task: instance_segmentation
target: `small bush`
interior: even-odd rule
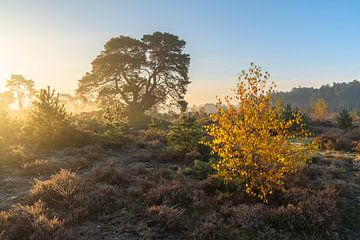
[[[40,198],[50,204],[59,203],[70,203],[77,190],[79,189],[80,180],[78,176],[74,173],[68,170],[61,169],[57,174],[51,176],[49,180],[42,181],[35,179],[35,183],[30,191],[33,198]]]
[[[33,154],[31,153],[29,149],[28,149],[23,145],[12,145],[5,151],[3,159],[4,159],[6,163],[20,167],[23,164],[34,159],[35,158]]]
[[[152,141],[157,140],[161,142],[162,143],[166,143],[167,141],[167,137],[166,139],[167,133],[167,131],[162,129],[154,128],[150,128],[145,130],[140,130],[137,132],[137,136],[136,136],[138,140],[147,141]]]
[[[196,160],[195,159],[193,166],[191,167],[186,168],[183,170],[183,174],[186,175],[191,176],[197,179],[206,179],[208,175],[213,173],[213,168],[212,170],[211,162],[207,162]]]
[[[334,148],[334,143],[336,141],[332,138],[323,134],[320,134],[314,138],[314,142],[318,145],[320,149],[327,150],[333,150]]]
[[[50,167],[48,160],[36,159],[31,161],[30,161],[23,164],[21,167],[25,174],[31,174],[31,175],[35,174],[39,174],[44,175],[49,173],[50,170],[51,172],[51,165]]]
[[[340,151],[352,151],[353,147],[352,143],[353,143],[351,139],[347,136],[345,135],[341,135],[336,138],[334,146],[334,149]]]
[[[179,206],[184,206],[188,207],[192,203],[193,199],[192,200],[191,186],[179,181],[173,180],[174,181],[160,183],[156,187],[151,189],[146,195],[147,201],[152,205],[159,205],[166,204],[172,206],[178,205]]]
[[[73,170],[71,171],[75,171],[88,167],[90,165],[90,161],[87,158],[83,157],[66,157],[64,160],[64,161],[66,168]]]
[[[91,176],[91,180],[97,183],[106,183],[114,185],[119,185],[127,181],[127,178],[125,174],[121,169],[117,168],[116,167],[116,162],[113,160],[108,162],[108,164],[106,168],[102,168],[98,167],[94,168]]]
[[[148,208],[148,211],[150,215],[155,221],[165,225],[166,228],[171,229],[177,229],[182,228],[182,224],[184,223],[184,214],[185,210],[181,208],[173,206],[169,206],[165,204],[161,205],[153,205]]]
[[[339,211],[337,207],[338,199],[338,195],[335,189],[331,188],[326,188],[322,190],[314,191],[303,189],[295,188],[290,190],[287,194],[288,200],[287,199],[288,204],[271,210],[272,218],[272,224],[276,227],[289,231],[295,231],[299,233],[305,233],[309,236],[314,236],[325,235],[329,237],[335,232],[339,222]]]
[[[90,187],[88,183],[83,183],[80,188],[77,192],[72,199],[71,208],[68,212],[67,218],[69,222],[75,222],[77,223],[81,221],[86,220],[91,216],[108,213],[118,206],[117,199],[121,196],[118,189],[114,186],[105,184],[99,185],[90,185]]]
[[[240,183],[249,195],[257,197],[266,203],[268,197],[276,190],[283,189],[286,176],[293,174],[304,166],[312,153],[317,147],[309,138],[310,132],[303,128],[295,132],[290,128],[301,120],[300,112],[291,119],[285,122],[279,115],[272,105],[271,99],[275,86],[274,82],[269,83],[270,74],[262,72],[261,68],[251,63],[249,70],[245,70],[240,74],[235,97],[236,103],[229,97],[225,99],[226,107],[219,107],[217,113],[211,115],[212,123],[206,126],[206,131],[210,136],[206,143],[221,159],[214,166],[216,173],[228,182]],[[302,144],[295,144],[289,139],[297,139]],[[221,99],[217,105],[222,106]]]
[[[41,201],[36,201],[33,205],[29,206],[25,206],[19,205],[14,206],[9,210],[0,212],[0,239],[9,240],[24,240],[28,239],[35,240],[45,240],[54,239],[57,234],[63,227],[63,222],[56,217],[49,218],[45,204]]]
[[[170,130],[170,131],[167,135],[167,140],[170,148],[174,150],[182,153],[186,153],[194,151],[198,151],[200,147],[200,141],[204,135],[203,129],[202,128],[194,116],[188,113],[183,113],[174,123]]]

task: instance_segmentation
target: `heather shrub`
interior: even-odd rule
[[[75,171],[86,168],[87,167],[90,165],[90,161],[86,158],[84,157],[80,157],[74,156],[76,157],[66,157],[63,159],[64,165],[66,168],[67,169],[71,169],[69,170]]]
[[[158,153],[154,153],[153,156],[153,158],[160,161],[161,162],[170,162],[182,160],[184,159],[184,154],[181,153],[170,149],[166,149],[162,150]]]
[[[304,233],[309,236],[319,236],[323,235],[330,237],[336,232],[337,227],[339,224],[339,211],[337,207],[338,199],[338,194],[334,188],[327,188],[320,190],[315,190],[295,188],[291,188],[285,195],[287,205],[282,206],[271,209],[272,223],[275,227],[289,231],[300,233]]]
[[[320,134],[314,138],[314,142],[317,144],[320,149],[327,150],[333,150],[334,148],[335,140],[332,138],[323,134]]]
[[[166,138],[168,131],[166,130],[155,128],[150,128],[148,129],[143,129],[138,131],[137,134],[138,141],[145,141],[145,142],[157,140],[161,142],[161,143],[165,143],[167,142],[167,138]]]
[[[50,179],[42,181],[35,178],[35,182],[30,192],[32,198],[38,199],[40,198],[49,204],[56,204],[61,203],[59,204],[65,203],[69,204],[77,191],[78,191],[80,183],[79,177],[74,173],[68,170],[63,169],[54,175],[52,175]]]
[[[103,168],[98,167],[98,166],[94,168],[90,177],[91,181],[93,181],[97,183],[105,183],[115,185],[119,185],[124,183],[127,182],[127,178],[125,174],[121,169],[116,167],[116,162],[113,160],[108,162],[107,166]]]
[[[36,201],[33,205],[29,206],[16,205],[8,210],[0,212],[0,239],[9,240],[45,240],[54,239],[58,232],[62,230],[63,226],[63,222],[59,219],[55,217],[50,218],[44,203],[41,201]]]
[[[121,207],[117,201],[121,196],[118,188],[114,186],[106,184],[96,185],[90,185],[83,181],[79,189],[73,197],[71,204],[71,208],[67,213],[67,221],[77,223],[81,221],[88,220],[89,217],[111,212],[115,207]]]
[[[38,159],[34,159],[36,160],[28,161],[21,165],[21,169],[25,172],[23,173],[32,175],[36,174],[43,175],[47,174],[52,171],[52,167],[49,163],[48,160]]]
[[[155,187],[151,189],[146,195],[146,200],[152,205],[157,205],[166,204],[170,206],[176,206],[174,205],[180,206],[189,207],[193,200],[191,191],[192,187],[184,182],[176,180],[167,181],[160,183]]]
[[[19,167],[23,164],[34,159],[35,158],[32,152],[27,148],[23,145],[12,145],[4,151],[3,160],[8,164],[14,165]]]
[[[213,163],[209,162],[206,162],[198,160],[195,160],[193,164],[193,166],[189,167],[186,168],[182,171],[184,175],[190,176],[197,179],[206,179],[208,175],[213,173],[213,169],[211,165]]]
[[[185,209],[179,207],[173,206],[169,206],[165,204],[161,204],[163,205],[153,205],[148,208],[148,212],[153,219],[157,222],[165,226],[166,228],[171,229],[177,229],[182,228],[185,220],[184,215]]]
[[[201,225],[197,226],[191,235],[193,239],[200,240],[213,240],[222,239],[226,240],[239,239],[248,240],[253,239],[252,236],[236,224],[231,223],[228,213],[225,214],[223,213],[214,212],[207,215],[201,219]]]
[[[334,149],[340,151],[352,151],[353,147],[353,143],[351,139],[347,136],[345,135],[341,135],[336,138],[334,145]]]

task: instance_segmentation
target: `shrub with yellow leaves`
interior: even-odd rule
[[[271,96],[274,91],[275,86],[274,82],[269,82],[270,74],[262,72],[260,67],[252,63],[248,71],[243,70],[239,77],[235,98],[225,97],[225,107],[219,107],[217,113],[211,115],[212,123],[205,128],[211,140],[205,142],[221,159],[213,166],[217,173],[221,177],[228,183],[238,183],[242,185],[247,193],[257,197],[264,202],[268,202],[268,196],[276,190],[283,190],[285,177],[289,174],[294,173],[304,165],[308,159],[311,152],[315,150],[316,146],[310,139],[310,132],[304,128],[299,131],[291,131],[291,127],[295,124],[301,124],[301,114],[294,113],[294,118],[286,120],[280,117],[278,112],[272,105]],[[224,106],[220,98],[218,106]]]

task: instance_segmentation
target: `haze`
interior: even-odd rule
[[[90,68],[90,63],[103,48],[104,43],[112,37],[124,35],[138,38],[144,34],[156,31],[169,32],[177,35],[187,42],[186,51],[191,56],[190,71],[191,82],[186,98],[191,104],[200,104],[214,101],[216,96],[227,95],[234,86],[238,72],[251,62],[255,62],[266,70],[272,73],[273,79],[277,81],[279,90],[288,90],[297,86],[319,86],[326,83],[349,81],[359,78],[360,68],[359,54],[360,18],[358,12],[358,2],[326,1],[236,1],[76,1],[14,1],[0,0],[0,90],[3,90],[5,80],[12,74],[21,74],[29,79],[33,79],[38,87],[50,85],[58,91],[71,93],[77,88],[77,82]]]

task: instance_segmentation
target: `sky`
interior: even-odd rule
[[[251,0],[131,0],[75,0],[0,0],[0,91],[4,89],[5,81],[12,74],[22,74],[25,78],[34,80],[37,87],[42,88],[49,85],[61,92],[73,93],[77,86],[77,82],[86,72],[91,70],[91,62],[100,52],[107,41],[112,37],[123,35],[137,38],[156,31],[167,32],[177,35],[187,42],[185,52],[191,54],[190,75],[191,83],[186,98],[190,104],[200,104],[216,101],[216,96],[222,97],[230,93],[236,85],[238,73],[254,62],[265,70],[270,72],[280,91],[299,86],[312,86],[317,87],[335,82],[345,82],[360,78],[360,1],[326,1],[316,0],[306,1],[284,0],[261,1]]]

